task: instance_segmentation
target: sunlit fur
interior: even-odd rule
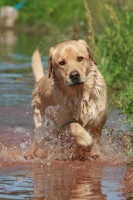
[[[81,40],[76,41],[74,40],[61,43],[54,47],[50,48],[49,63],[49,69],[47,75],[43,75],[41,61],[39,51],[37,50],[34,52],[32,60],[33,71],[35,75],[36,82],[35,88],[33,92],[33,96],[32,105],[34,109],[34,114],[35,126],[37,127],[41,125],[46,107],[51,106],[55,106],[59,104],[58,117],[58,122],[60,127],[67,122],[76,122],[70,124],[71,134],[75,137],[78,144],[84,147],[92,146],[93,142],[97,142],[101,134],[102,128],[105,123],[107,115],[107,100],[106,85],[103,77],[99,71],[96,63],[92,55],[88,46],[85,41]],[[80,79],[78,83],[74,85],[70,77],[70,73],[74,71],[78,71],[80,75]],[[77,58],[82,57],[82,60]]]

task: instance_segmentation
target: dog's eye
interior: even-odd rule
[[[62,65],[62,66],[66,64],[65,61],[62,61],[58,63],[60,64],[58,65]]]
[[[84,58],[85,57],[79,56],[77,59],[78,62],[81,62]]]

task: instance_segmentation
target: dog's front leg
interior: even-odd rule
[[[42,125],[42,117],[39,109],[37,108],[35,108],[34,111],[34,119],[35,127],[37,128]]]
[[[71,132],[71,133],[76,139],[77,144],[81,146],[86,148],[87,147],[91,146],[93,143],[93,139],[89,133],[90,132],[88,132],[78,123],[72,123],[70,124]]]

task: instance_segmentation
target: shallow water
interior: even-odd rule
[[[44,126],[37,130],[34,130],[33,115],[31,105],[31,94],[34,87],[34,79],[31,73],[27,75],[22,73],[22,69],[26,69],[31,67],[30,59],[31,60],[32,49],[38,45],[34,36],[30,35],[30,40],[28,34],[24,33],[22,35],[18,33],[6,34],[1,33],[0,74],[0,157],[0,199],[35,199],[39,200],[46,199],[50,200],[81,199],[106,199],[110,200],[114,199],[121,200],[127,199],[124,196],[122,181],[126,171],[126,164],[121,164],[117,165],[118,161],[125,160],[126,162],[126,157],[123,153],[121,144],[118,145],[110,143],[109,137],[106,137],[108,129],[103,130],[103,135],[99,145],[95,147],[91,155],[87,155],[87,159],[83,160],[73,156],[73,150],[75,147],[75,142],[73,137],[68,142],[68,139],[62,142],[62,136],[59,140],[56,135],[56,126],[46,114],[46,118],[49,122]],[[113,113],[110,117],[107,123],[117,129],[120,124],[116,113]],[[27,43],[29,41],[34,44],[31,49]],[[18,69],[17,73],[13,73],[13,69]],[[66,130],[65,137],[67,133],[69,138],[69,130]],[[54,108],[50,108],[51,116]]]
[[[22,165],[16,163],[14,167],[10,162],[10,170],[8,165],[5,169],[0,170],[0,199],[40,199],[57,200],[79,199],[108,199],[110,200],[115,199],[119,200],[126,199],[122,195],[122,188],[121,181],[125,172],[125,167],[123,166],[119,167],[111,165],[104,165],[97,163],[85,163],[77,161],[73,162],[68,161],[66,162],[54,162],[50,165],[46,164],[46,165],[42,164]]]

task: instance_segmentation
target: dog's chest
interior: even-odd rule
[[[90,100],[83,99],[82,98],[81,103],[79,110],[80,110],[78,117],[77,116],[78,120],[82,121],[81,122],[83,127],[84,127],[89,123],[90,125],[94,123],[95,119],[98,114],[98,109],[96,103],[92,100],[88,101]]]
[[[62,98],[58,101],[59,105],[59,119],[61,115],[64,123],[67,122],[76,121],[80,123],[84,127],[89,123],[93,123],[94,119],[95,121],[95,116],[97,116],[97,112],[98,112],[97,106],[93,99],[89,99],[89,95],[87,99],[85,96],[78,98],[76,98],[75,101],[71,101],[71,100],[65,97]]]
[[[56,96],[54,96],[55,101],[56,99],[56,104],[59,105],[59,116],[61,123],[70,122],[78,121],[84,128],[89,122],[90,126],[95,123],[96,119],[100,112],[102,101],[101,103],[99,99],[100,94],[100,90],[99,88],[95,89],[92,93],[90,93],[88,88],[86,88],[83,93],[81,90],[79,90],[75,91],[74,95],[72,96],[65,95],[64,93],[59,91],[60,90],[56,90]],[[58,97],[58,98],[55,97],[59,96]]]

